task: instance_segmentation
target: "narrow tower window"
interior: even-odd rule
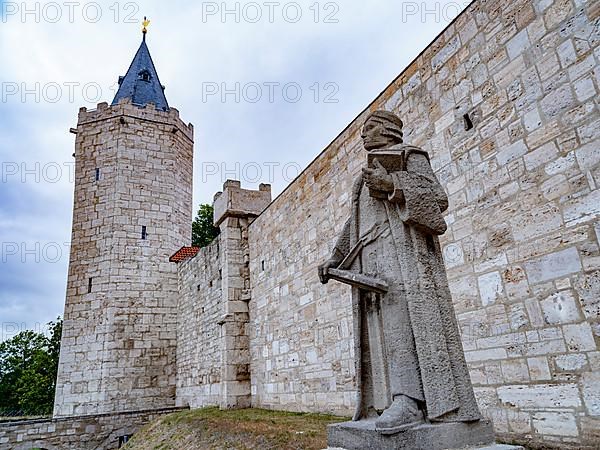
[[[464,123],[465,130],[468,131],[472,129],[473,129],[473,124],[469,114],[468,113],[463,115]]]
[[[141,236],[142,240],[146,240],[147,238],[147,230],[146,226],[142,226]]]
[[[88,280],[88,293],[91,293],[92,291],[93,282],[93,278],[90,277]]]
[[[95,181],[99,181],[100,175],[100,170],[101,169],[97,168],[95,170]]]

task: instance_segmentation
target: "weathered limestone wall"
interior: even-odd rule
[[[193,127],[182,122],[177,111],[161,112],[150,106],[142,109],[125,102],[111,107],[102,102],[94,111],[80,110],[75,147],[75,193],[71,250],[61,351],[54,414],[64,416],[153,409],[175,405],[176,368],[177,278],[176,265],[168,261],[169,256],[191,239]],[[142,238],[142,226],[146,227],[147,238]]]
[[[195,408],[211,405],[219,405],[221,393],[221,328],[218,322],[223,313],[220,244],[220,237],[209,246],[201,249],[196,256],[178,264],[179,284],[178,318],[177,333],[178,338],[177,349],[177,381],[176,402],[178,406],[188,406]]]
[[[222,379],[222,395],[220,404],[221,408],[243,408],[251,406],[250,356],[248,327],[250,318],[248,304],[251,300],[249,265],[250,253],[248,237],[249,224],[271,203],[271,185],[261,184],[258,190],[242,190],[240,181],[228,180],[224,184],[222,193],[217,193],[214,200],[214,225],[219,226],[223,252],[222,263],[223,291],[223,315],[220,321],[222,328],[221,341],[222,357],[221,361]]]
[[[161,416],[182,410],[182,408],[168,408],[159,410],[143,411],[128,413],[94,415],[34,420],[26,420],[0,423],[0,450],[29,450],[36,448],[51,450],[111,450],[119,448],[119,440],[127,442],[124,438],[132,435],[147,423]]]
[[[369,109],[387,109],[398,113],[405,123],[405,142],[423,147],[431,154],[433,167],[451,198],[446,220],[450,227],[441,242],[475,391],[484,414],[492,419],[497,433],[508,439],[561,446],[597,445],[600,440],[600,249],[600,179],[600,3],[589,0],[476,1],[379,96]],[[349,212],[351,184],[366,159],[360,144],[360,128],[368,112],[361,114],[249,227],[251,298],[250,304],[250,341],[253,406],[277,409],[323,411],[351,414],[354,403],[354,378],[350,290],[338,283],[318,284],[317,265],[326,259]],[[466,113],[474,126],[467,130]]]
[[[253,300],[249,303],[251,320],[250,329],[251,373],[253,396],[253,406],[276,409],[321,411],[351,415],[355,399],[351,304],[350,291],[340,283],[331,283],[325,288],[317,279],[317,266],[329,256],[329,252],[349,213],[349,199],[354,177],[360,169],[361,161],[353,156],[353,152],[358,153],[358,147],[341,145],[326,152],[301,175],[250,227],[250,270]]]
[[[271,201],[271,186],[262,184],[257,191],[242,189],[240,182],[231,180],[224,183],[223,191],[216,194],[214,204],[214,220],[221,232],[211,245],[200,250],[196,257],[179,262],[179,304],[177,362],[177,405],[196,407],[215,405],[225,408],[240,408],[249,407],[251,402],[249,334],[248,336],[250,289],[248,231],[249,225]]]

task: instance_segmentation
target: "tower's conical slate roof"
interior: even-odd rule
[[[164,88],[161,84],[147,46],[144,33],[143,40],[125,76],[119,78],[119,88],[112,103],[114,105],[124,98],[129,98],[134,105],[140,106],[144,106],[150,103],[154,103],[157,109],[165,111],[169,109],[167,101],[164,92]]]

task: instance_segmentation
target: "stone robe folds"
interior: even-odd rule
[[[473,421],[481,418],[473,393],[461,343],[437,235],[445,233],[446,227],[442,214],[448,207],[446,194],[434,175],[427,154],[416,147],[400,145],[384,150],[402,152],[403,170],[389,171],[394,183],[394,193],[371,192],[360,178],[354,185],[351,217],[347,222],[334,250],[335,255],[347,255],[358,247],[362,248],[348,269],[386,281],[390,288],[384,295],[353,288],[353,306],[358,404],[354,420],[372,416],[388,407],[396,395],[406,395],[425,404],[427,418],[432,421]]]

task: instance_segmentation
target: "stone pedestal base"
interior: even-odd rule
[[[347,422],[330,425],[328,429],[328,447],[343,448],[347,450],[397,450],[401,449],[420,450],[437,450],[458,449],[468,447],[490,445],[495,442],[492,425],[487,421],[482,421],[470,423],[454,423],[424,424],[393,435],[383,435],[375,430],[375,420],[363,420],[356,422]]]

